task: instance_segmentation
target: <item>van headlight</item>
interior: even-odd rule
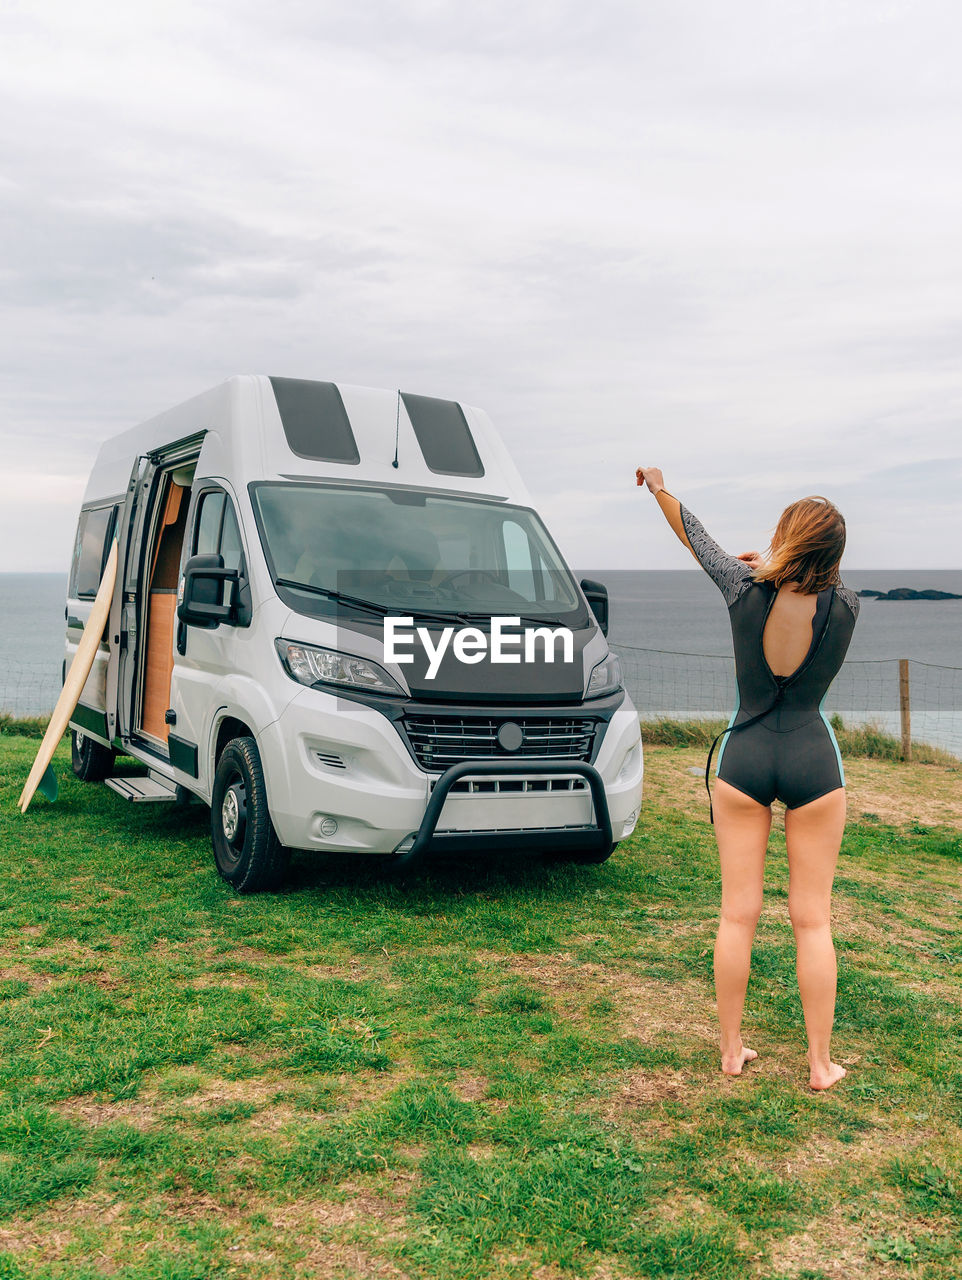
[[[405,696],[405,692],[387,671],[370,660],[328,649],[280,639],[275,640],[275,645],[286,672],[293,679],[306,686],[313,686],[320,683]]]
[[[586,698],[597,697],[617,691],[622,685],[622,670],[619,658],[614,653],[609,653],[607,657],[593,668],[590,674],[585,695]]]

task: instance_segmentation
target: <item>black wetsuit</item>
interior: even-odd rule
[[[846,655],[858,612],[858,597],[840,584],[818,593],[808,654],[792,674],[781,678],[772,672],[763,652],[763,633],[778,590],[771,583],[756,583],[749,565],[725,553],[709,536],[698,520],[681,504],[680,512],[685,534],[699,562],[721,590],[728,606],[735,654],[737,702],[728,730],[723,736],[715,775],[765,806],[777,798],[793,810],[845,785],[844,771],[835,736],[823,710],[824,698]]]

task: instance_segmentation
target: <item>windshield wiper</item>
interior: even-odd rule
[[[547,616],[514,615],[504,614],[494,615],[489,612],[449,611],[436,611],[422,608],[414,603],[409,606],[398,604],[386,605],[332,589],[279,576],[275,581],[279,585],[322,596],[335,602],[366,610],[384,616],[394,613],[402,616],[441,621],[455,620],[464,625],[476,622],[490,622],[492,616],[519,616],[521,623],[540,625],[561,625],[561,619]]]
[[[322,587],[279,576],[275,581],[279,585],[319,595],[337,602],[364,609],[383,616],[390,612],[388,608],[377,603],[332,589]]]
[[[520,622],[537,625],[550,625],[557,626],[561,625],[561,619],[556,617],[544,616],[520,615]]]
[[[518,617],[521,624],[547,625],[561,625],[561,619],[543,615],[526,615],[506,612],[494,614],[487,612],[467,612],[456,615],[461,619],[472,622],[490,622],[492,617]]]
[[[466,623],[468,615],[452,612],[437,612],[423,609],[417,606],[385,605],[335,590],[279,576],[275,581],[279,585],[310,592],[349,606],[366,609],[381,616],[386,616],[393,613],[403,616],[444,621],[455,619],[462,623]]]

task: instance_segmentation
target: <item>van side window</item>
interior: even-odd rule
[[[237,519],[233,505],[223,490],[210,490],[201,496],[195,528],[194,554],[220,554],[223,558],[225,568],[241,570],[243,566],[243,549]]]
[[[82,511],[79,521],[70,581],[70,596],[80,598],[94,598],[98,590],[109,550],[109,540],[114,531],[117,508],[112,506]]]
[[[202,495],[196,527],[194,554],[217,554],[219,545],[221,525],[226,495],[223,491],[211,491]]]

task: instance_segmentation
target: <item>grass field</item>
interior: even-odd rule
[[[74,782],[60,747],[61,800],[36,800],[25,819],[13,807],[37,741],[0,737],[0,1279],[121,1276],[136,1280],[402,1277],[453,1280],[746,1276],[773,1280],[897,1276],[956,1280],[962,1252],[962,850],[959,774],[942,767],[862,760],[849,762],[851,813],[835,893],[840,982],[835,1054],[850,1071],[836,1091],[815,1096],[805,1088],[804,1037],[794,980],[783,840],[776,829],[745,1024],[761,1059],[735,1081],[717,1074],[710,965],[718,882],[695,749],[649,748],[646,808],[638,834],[600,869],[507,860],[433,868],[409,885],[383,883],[366,863],[295,860],[293,881],[283,893],[241,899],[215,876],[203,807],[131,806],[107,790]]]

